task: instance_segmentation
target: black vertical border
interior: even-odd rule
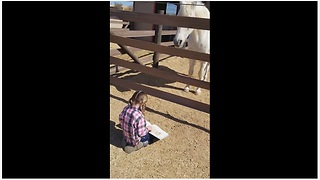
[[[2,123],[3,131],[2,148],[3,178],[109,178],[109,129],[107,124],[109,115],[109,75],[108,64],[109,44],[108,40],[109,24],[109,2],[50,2],[2,1],[3,24],[3,46],[2,69],[3,77],[2,82],[3,112]]]
[[[317,178],[317,39],[317,1],[307,2],[270,2],[258,1],[250,2],[229,2],[211,2],[211,18],[212,52],[211,105],[212,109],[211,118],[211,178]]]

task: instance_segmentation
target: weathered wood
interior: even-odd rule
[[[112,42],[124,45],[135,47],[147,50],[154,51],[158,52],[172,55],[177,56],[189,58],[197,60],[210,62],[210,54],[202,53],[188,50],[171,47],[167,47],[148,42],[144,41],[126,38],[121,37],[110,34],[110,42]]]
[[[127,28],[110,28],[110,32],[124,32],[124,31],[128,32],[130,30]]]
[[[210,90],[210,83],[195,79],[188,77],[181,76],[175,73],[167,72],[154,68],[143,66],[125,61],[114,57],[110,57],[110,63],[118,65],[124,67],[141,72],[147,74],[152,75],[150,76],[160,77],[160,78],[169,80],[183,83]]]
[[[146,37],[155,36],[155,31],[153,30],[132,30],[128,31],[112,31],[115,35],[123,37]],[[176,34],[176,30],[163,30],[162,33],[162,35],[174,35]]]
[[[149,95],[163,99],[168,101],[198,110],[206,113],[210,113],[210,105],[200,102],[186,98],[169,93],[155,89],[126,80],[110,76],[110,84],[127,88],[135,90],[140,90],[145,92]]]
[[[155,28],[155,44],[159,44],[158,45],[161,43],[162,35],[162,31],[163,25],[156,25]],[[159,61],[159,54],[158,52],[154,52],[153,60],[153,64],[152,66],[156,68],[158,68],[159,64],[158,59]],[[160,14],[164,14],[164,10],[159,10],[158,13]]]
[[[159,24],[178,27],[186,27],[198,29],[210,30],[210,19],[198,18],[178,16],[162,15],[158,14],[146,13],[126,11],[122,11],[114,9],[110,9],[110,15],[114,15],[123,20],[133,22],[138,22],[154,24]]]

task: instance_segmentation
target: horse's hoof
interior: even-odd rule
[[[189,87],[185,87],[184,90],[185,92],[189,92]]]
[[[201,94],[201,90],[196,90],[195,93],[196,95],[200,95]]]

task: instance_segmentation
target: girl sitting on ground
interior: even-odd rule
[[[147,94],[141,91],[138,91],[134,93],[130,99],[128,104],[119,115],[119,119],[123,133],[124,139],[126,144],[123,148],[123,149],[126,153],[130,153],[138,150],[142,148],[142,147],[146,147],[149,143],[149,131],[151,131],[151,127],[150,126],[146,127],[146,121],[144,118],[146,104],[148,99]]]

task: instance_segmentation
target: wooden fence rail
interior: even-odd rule
[[[122,70],[129,69],[135,70],[155,77],[188,84],[210,90],[210,83],[188,77],[182,76],[177,73],[168,72],[158,69],[145,66],[143,65],[151,60],[149,56],[141,58],[141,65],[110,56],[110,64],[115,64],[110,67],[110,84],[124,87],[130,89],[143,91],[152,96],[172,102],[207,113],[210,113],[210,105],[190,99],[179,96],[163,91],[159,90],[123,79],[111,76],[117,72]],[[171,47],[166,47],[172,45],[173,42],[156,44],[154,43],[128,38],[129,37],[141,37],[154,36],[156,35],[154,30],[146,31],[131,31],[123,30],[119,31],[114,29],[110,30],[110,31],[114,33],[110,33],[110,42],[116,43],[125,46],[130,46],[127,51],[147,50],[162,53],[159,57],[166,58],[172,56],[178,56],[203,61],[210,62],[210,54],[203,53]],[[138,22],[179,27],[186,27],[198,29],[210,30],[210,19],[196,18],[175,16],[147,13],[121,11],[114,9],[110,9],[110,15],[116,16],[122,20],[133,22]],[[168,31],[163,31],[157,35],[158,39],[163,35],[175,35],[176,30],[166,30]],[[110,55],[118,55],[123,53],[120,49],[110,50]]]
[[[202,61],[205,61],[210,62],[210,54],[202,53],[188,50],[170,47],[167,47],[144,41],[126,38],[110,34],[110,42],[115,42],[113,43],[121,44],[125,45],[139,48],[152,51],[158,52],[166,54],[194,59]]]
[[[118,49],[110,49],[110,56],[115,56],[125,54],[125,52],[120,48],[116,48]],[[127,48],[131,51],[134,52],[144,50],[144,49],[137,48],[128,46]],[[162,42],[161,45],[164,46],[173,46],[173,42],[172,41],[170,42]]]
[[[126,31],[122,31],[112,30],[114,31],[110,31],[112,32],[116,35],[118,36],[125,37],[144,37],[155,36],[155,31],[153,30],[134,30]],[[163,30],[162,33],[162,35],[174,35],[176,34],[176,30]]]
[[[195,18],[178,16],[164,15],[148,13],[135,12],[127,11],[122,11],[114,9],[110,9],[110,15],[116,16],[121,19],[127,21],[138,22],[154,24],[159,24],[177,27],[177,26],[182,27],[186,27],[198,29],[210,30],[210,19],[199,18]]]
[[[144,73],[157,77],[165,79],[179,82],[191,85],[198,87],[204,88],[210,90],[210,83],[195,79],[181,76],[175,73],[167,72],[165,72],[162,70],[157,69],[139,65],[140,64],[131,63],[124,60],[119,59],[114,57],[110,57],[110,63],[111,63],[124,67]]]
[[[182,105],[188,107],[207,113],[210,113],[210,105],[200,102],[186,98],[169,93],[155,89],[126,80],[120,79],[121,78],[116,78],[111,76],[110,79],[110,84],[117,85],[122,87],[131,89],[135,90],[139,90],[143,91],[152,96]]]

